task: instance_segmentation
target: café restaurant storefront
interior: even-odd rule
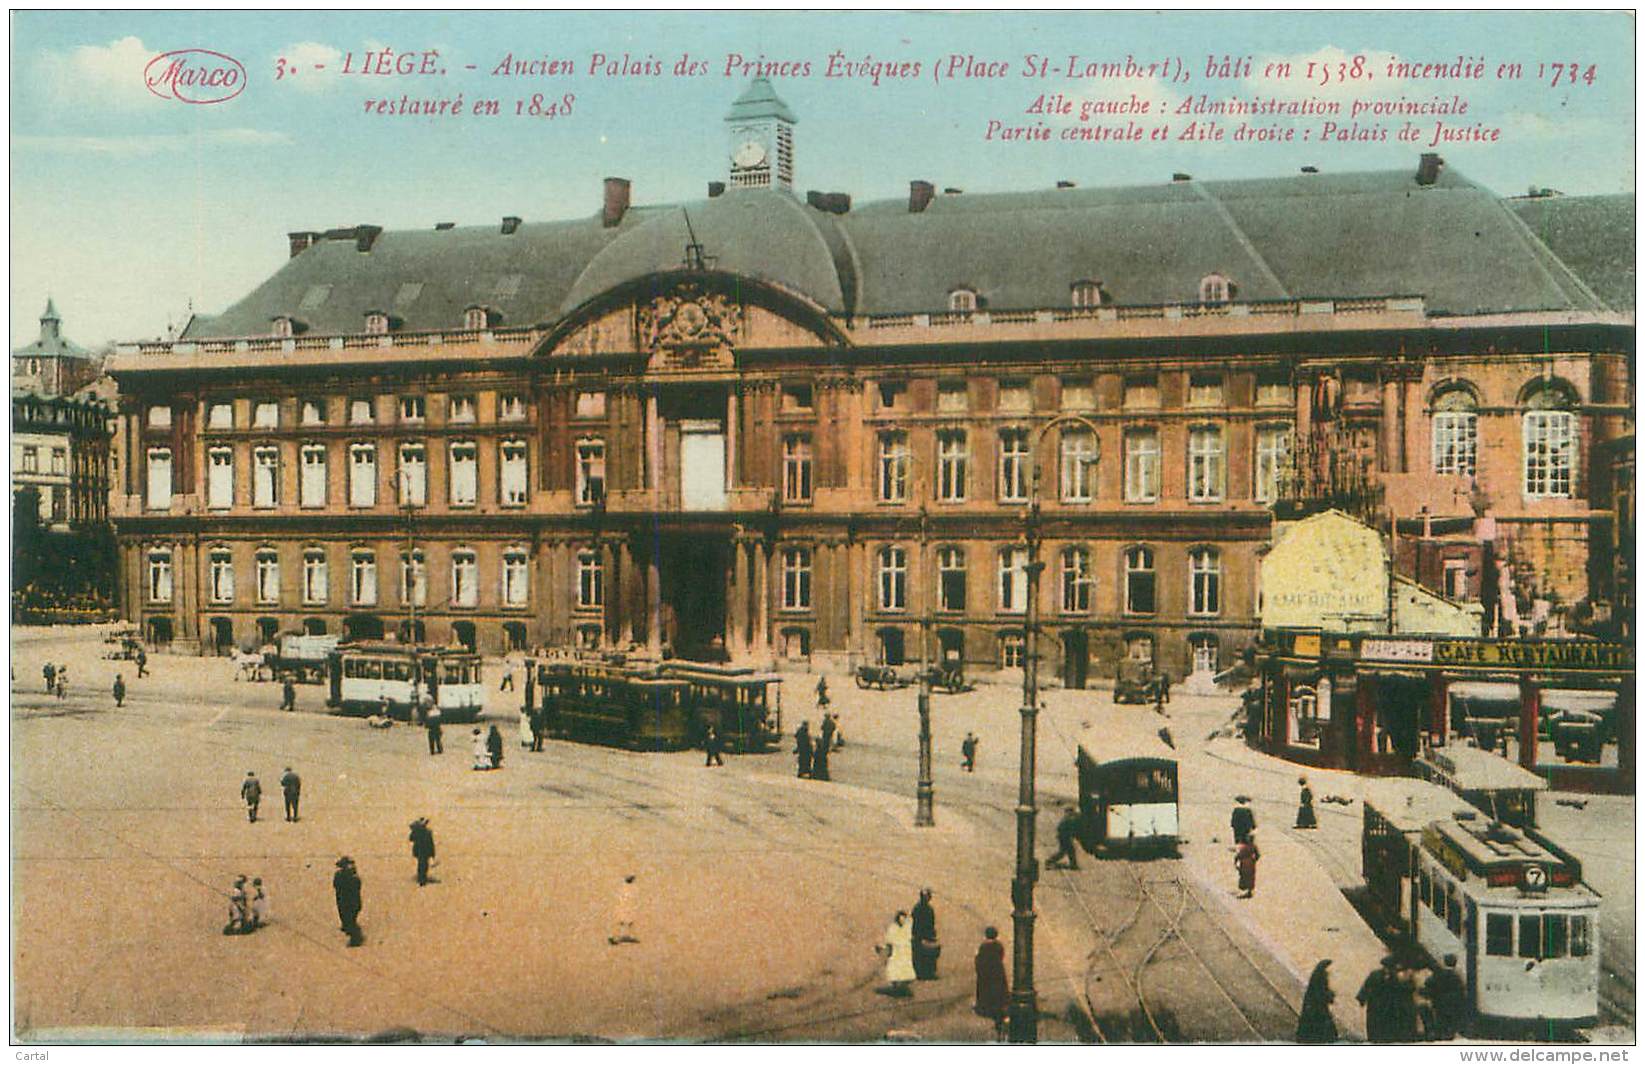
[[[1630,645],[1595,641],[1396,636],[1269,629],[1258,654],[1262,698],[1250,707],[1246,738],[1253,746],[1300,763],[1381,775],[1404,774],[1422,753],[1458,743],[1498,750],[1560,789],[1633,793],[1634,781],[1634,651]],[[1605,757],[1568,761],[1552,740],[1559,728],[1591,728],[1604,736]],[[1564,693],[1598,695],[1607,709],[1562,726],[1558,714],[1545,713],[1544,698],[1557,702]],[[1452,686],[1505,689],[1518,695],[1506,705],[1452,699]]]

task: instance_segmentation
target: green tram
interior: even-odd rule
[[[782,678],[749,670],[673,661],[651,666],[632,666],[585,660],[548,660],[533,661],[535,698],[544,710],[549,733],[566,738],[646,750],[666,750],[702,746],[709,725],[716,727],[727,751],[752,752],[771,750],[781,739],[780,707],[772,693]]]

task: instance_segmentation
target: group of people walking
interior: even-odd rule
[[[473,769],[478,771],[500,769],[503,763],[504,743],[502,736],[496,725],[492,725],[486,734],[477,725],[472,731]]]
[[[251,878],[249,889],[247,875],[237,875],[230,892],[228,921],[223,930],[223,935],[238,935],[249,934],[269,923],[270,917],[269,901],[261,877]]]
[[[1384,957],[1380,967],[1368,975],[1355,999],[1365,1010],[1366,1034],[1369,1042],[1386,1044],[1452,1040],[1465,1029],[1468,1010],[1466,988],[1456,969],[1456,955],[1445,955],[1440,966],[1430,970],[1425,979],[1418,979],[1422,970],[1405,965],[1393,954]],[[1339,1040],[1339,1031],[1330,1008],[1336,997],[1329,984],[1330,958],[1316,963],[1304,994],[1295,1041],[1305,1044],[1328,1044]]]
[[[298,822],[301,793],[301,777],[288,765],[279,780],[284,802],[284,819],[288,822]],[[257,822],[262,794],[262,785],[254,770],[249,770],[241,785],[241,797],[246,807],[249,824]]]
[[[801,778],[826,781],[831,779],[829,764],[832,753],[844,747],[844,739],[840,732],[836,713],[824,712],[818,732],[814,737],[809,721],[802,721],[795,732],[795,753],[797,760],[797,775]]]
[[[898,910],[876,949],[885,961],[886,993],[898,997],[911,996],[914,982],[937,980],[940,950],[932,890],[928,886],[920,891],[918,900],[910,910]],[[988,926],[974,956],[975,989],[974,1012],[993,1021],[997,1035],[1004,1035],[1010,996],[1004,949],[996,927]]]

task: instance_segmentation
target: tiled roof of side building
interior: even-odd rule
[[[1612,309],[1633,311],[1636,304],[1635,198],[1630,194],[1592,196],[1570,196],[1554,195],[1512,199],[1506,203],[1538,239],[1565,263]]]
[[[1573,247],[1566,254],[1593,266],[1593,281],[1562,263],[1521,219],[1523,213],[1455,172],[1441,172],[1433,185],[1419,185],[1410,170],[1237,181],[1181,181],[1146,187],[1048,189],[1034,192],[939,195],[918,212],[904,198],[862,204],[841,215],[806,205],[784,189],[737,189],[691,204],[630,208],[617,226],[604,227],[599,215],[568,221],[526,224],[510,235],[493,226],[383,233],[362,253],[353,239],[326,239],[301,252],[245,298],[220,315],[191,321],[185,338],[269,335],[273,317],[290,314],[315,333],[361,333],[368,310],[386,311],[398,331],[461,329],[464,309],[476,302],[494,309],[494,325],[550,324],[612,288],[654,273],[679,269],[685,261],[686,217],[712,268],[771,282],[837,315],[943,312],[955,287],[975,290],[985,310],[1068,307],[1073,283],[1099,280],[1112,303],[1141,305],[1197,301],[1200,279],[1217,272],[1235,283],[1237,300],[1411,295],[1424,297],[1429,313],[1464,315],[1507,311],[1607,309],[1594,290],[1621,287],[1615,255],[1577,255],[1587,240],[1610,236],[1574,215],[1550,230]]]

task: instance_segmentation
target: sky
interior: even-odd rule
[[[772,82],[795,114],[796,188],[849,192],[857,202],[906,196],[911,178],[974,191],[1164,183],[1176,172],[1221,179],[1295,174],[1305,164],[1327,171],[1414,170],[1421,151],[1438,150],[1451,170],[1506,196],[1545,186],[1573,195],[1634,191],[1634,22],[1627,13],[1120,13],[262,12],[31,12],[11,15],[11,336],[15,346],[34,338],[47,296],[54,297],[68,335],[86,346],[160,336],[195,311],[218,313],[279,268],[287,256],[287,231],[373,223],[390,229],[585,216],[599,209],[603,176],[630,177],[637,205],[701,198],[707,181],[726,178],[730,140],[722,118],[760,61],[781,65]],[[199,48],[237,59],[245,74],[240,93],[221,103],[189,105],[150,91],[156,55]],[[1174,112],[1201,97],[1340,106],[1342,114],[1243,119],[1290,140],[1234,141],[1240,117],[1218,119],[1222,140],[1183,139],[1194,116]],[[1467,114],[1412,117],[1419,141],[1396,140],[1405,118],[1359,117],[1360,129],[1386,128],[1386,141],[1326,140],[1325,121],[1352,132],[1351,106],[1446,102],[1464,100]],[[500,115],[368,114],[368,101],[453,100],[460,92],[466,113],[481,99],[497,100]],[[1168,129],[1162,142],[1065,141],[1064,131],[1127,124]],[[366,54],[422,60],[431,49],[433,74],[362,73]],[[506,58],[563,61],[569,73],[492,74]],[[1498,138],[1429,144],[1438,121],[1460,132],[1496,129]],[[1082,105],[1123,103],[1150,113],[1079,115]],[[1087,64],[1129,64],[1132,76],[1084,76]],[[536,93],[544,104],[573,97],[554,117],[528,113]],[[1002,129],[1047,129],[1049,140],[1001,139]],[[1069,115],[1028,113],[1057,95],[1073,109]],[[1389,63],[1432,64],[1428,77],[1412,77]],[[699,75],[674,76],[681,58],[706,63]],[[1372,77],[1322,82],[1320,70],[1355,72]],[[885,67],[878,79],[853,72],[871,62]],[[1275,63],[1289,63],[1290,78],[1264,76]],[[615,73],[592,70],[597,54],[616,64]],[[1519,63],[1521,77],[1497,76],[1507,63]]]

